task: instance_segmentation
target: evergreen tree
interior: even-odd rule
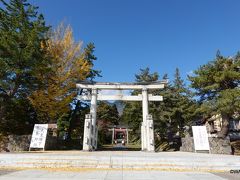
[[[89,75],[88,74],[87,79],[91,81],[95,78],[97,77],[101,77],[101,71],[94,69],[93,70],[94,62],[95,60],[96,62],[97,58],[94,54],[95,47],[94,43],[89,43],[84,49],[84,60],[87,61],[91,68],[89,69],[91,69]]]
[[[159,76],[157,72],[152,73],[151,75],[150,70],[148,67],[144,69],[140,69],[140,73],[135,75],[135,81],[139,83],[149,83],[154,82],[158,80]]]
[[[102,101],[98,103],[97,113],[98,131],[98,136],[99,142],[98,142],[100,145],[110,143],[112,139],[111,133],[109,131],[110,126],[118,125],[119,123],[119,112],[118,114],[117,108],[115,104],[110,104],[106,102]]]
[[[164,89],[156,90],[149,90],[148,93],[150,94],[163,96],[163,102],[149,102],[149,113],[153,116],[154,122],[155,133],[159,135],[161,139],[161,143],[166,142],[172,142],[175,135],[184,136],[183,132],[185,126],[191,124],[191,122],[195,117],[194,111],[197,105],[195,101],[192,98],[192,94],[185,86],[184,82],[180,76],[179,68],[177,68],[175,73],[175,77],[173,83],[168,83]],[[139,102],[128,102],[125,106],[123,113],[122,119],[134,130],[138,138],[140,138],[140,132],[138,135],[137,132],[139,132],[142,120],[142,104]],[[141,69],[139,74],[135,76],[138,83],[152,83],[158,81],[158,72],[150,73],[149,68]],[[139,91],[134,91],[131,93],[135,95],[142,93]],[[168,76],[166,73],[163,77],[164,81],[168,79]]]
[[[142,121],[142,106],[141,102],[126,102],[124,108],[122,118],[121,118],[123,122],[124,122],[131,128],[132,128],[136,136],[136,140],[140,138],[140,128]],[[144,68],[146,69],[140,69],[140,73],[135,75],[135,80],[137,83],[141,83],[146,84],[158,81],[158,78],[159,76],[157,72],[151,73],[149,68]],[[134,90],[131,95],[135,95],[143,93],[139,90]],[[156,95],[156,91],[152,90],[151,89],[148,93]],[[150,102],[149,107],[152,107],[152,103],[151,104]],[[151,108],[150,111],[151,112],[152,112]]]
[[[75,98],[72,103],[73,107],[73,108],[71,111],[69,122],[70,123],[68,131],[68,140],[71,140],[73,130],[74,130],[78,129],[81,136],[83,130],[84,124],[84,118],[85,120],[84,114],[89,113],[89,104],[87,104]],[[86,76],[87,77],[77,79],[79,80],[92,81],[97,77],[101,77],[101,71],[94,69],[94,61],[98,60],[97,59],[97,58],[94,54],[95,49],[95,45],[92,43],[90,43],[84,48],[83,53],[83,60],[87,63],[89,67],[89,71]],[[83,89],[82,89],[77,92],[77,95],[81,95],[84,93],[89,93],[89,91],[83,92]],[[76,124],[80,125],[83,128],[76,128]]]
[[[39,87],[40,82],[36,75],[36,74],[48,72],[48,59],[45,55],[46,53],[41,47],[46,41],[46,33],[49,28],[45,24],[43,15],[37,13],[37,8],[27,3],[27,0],[11,0],[8,2],[0,0],[0,75],[0,116],[1,120],[0,131],[3,131],[7,133],[22,133],[30,131],[35,120],[35,114],[27,98],[33,91]]]
[[[102,101],[101,100],[98,104],[97,113],[97,119],[100,120],[108,121],[109,123],[113,125],[117,125],[119,124],[118,119],[119,121],[119,116],[117,108],[115,104],[111,105],[109,103]]]
[[[191,124],[192,120],[195,118],[194,109],[196,106],[196,102],[192,98],[192,93],[186,87],[183,80],[180,75],[180,71],[177,67],[176,69],[173,82],[169,82],[164,89],[160,90],[160,94],[164,97],[162,102],[153,102],[158,105],[154,108],[153,112],[157,113],[156,116],[156,124],[155,128],[158,133],[162,139],[168,139],[168,141],[172,139],[174,135],[184,136],[183,131],[184,133],[184,126]],[[163,79],[168,79],[166,74]]]
[[[211,61],[206,64],[201,66],[196,70],[194,72],[195,76],[189,76],[189,80],[191,81],[191,87],[196,89],[196,94],[199,98],[200,107],[197,110],[202,114],[204,119],[207,119],[214,115],[220,114],[223,120],[221,133],[219,133],[219,137],[224,137],[228,134],[229,119],[233,117],[234,114],[240,112],[240,99],[239,101],[240,93],[240,59],[239,53],[234,57],[223,57],[218,50],[215,60]]]
[[[180,134],[181,135],[183,135],[184,126],[187,125],[193,121],[195,115],[194,112],[194,107],[195,109],[197,105],[196,102],[191,98],[193,97],[191,91],[188,89],[186,87],[183,80],[180,75],[180,72],[178,68],[176,68],[174,79],[172,87],[172,95],[173,107],[169,107],[172,109],[172,115],[171,113],[172,118],[174,121],[174,126]]]

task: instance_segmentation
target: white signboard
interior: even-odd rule
[[[30,148],[44,148],[45,146],[46,137],[47,137],[48,124],[35,124],[34,129],[32,135],[30,146]]]
[[[192,126],[192,127],[194,142],[195,151],[200,150],[207,150],[211,151],[210,150],[209,144],[207,131],[206,126]]]

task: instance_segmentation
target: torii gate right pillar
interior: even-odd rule
[[[148,112],[148,98],[147,89],[142,89],[142,118],[143,118],[141,130],[141,136],[142,148],[143,152],[145,150],[147,150],[147,131],[146,127],[147,123],[146,123]]]
[[[97,127],[97,121],[96,123],[97,119],[97,89],[93,88],[92,91],[92,96],[91,101],[90,112],[92,119],[91,118],[92,130],[92,135],[91,142],[92,140],[91,144],[93,149],[97,149],[97,132],[98,134]]]
[[[155,151],[154,140],[154,129],[152,117],[153,116],[149,115],[148,102],[148,93],[146,88],[143,88],[142,91],[142,111],[143,121],[141,127],[141,137],[142,151]]]

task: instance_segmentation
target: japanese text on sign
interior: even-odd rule
[[[35,124],[34,129],[32,135],[30,146],[30,148],[43,148],[45,147],[46,135],[47,137],[48,124]]]
[[[200,150],[210,150],[209,145],[208,136],[206,128],[206,126],[192,126],[192,127],[194,142],[195,151]]]

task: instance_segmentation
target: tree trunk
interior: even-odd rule
[[[80,109],[81,104],[79,100],[78,100],[76,104],[76,106],[71,115],[70,116],[69,123],[69,127],[68,132],[67,141],[71,141],[72,139],[72,132],[75,126],[74,127],[76,119],[76,115],[77,113]]]
[[[71,141],[72,140],[72,136],[70,135],[72,135],[72,131],[74,127],[74,124],[76,119],[76,115],[79,110],[80,112],[81,104],[81,103],[78,99],[77,102],[75,106],[75,109],[73,110],[71,115],[70,116],[70,121],[68,132],[67,141]],[[79,95],[82,95],[83,90],[81,89],[79,93]]]
[[[225,113],[221,113],[222,121],[222,125],[221,130],[222,131],[218,132],[218,137],[223,138],[224,138],[228,135],[229,127],[229,122],[230,116],[229,115]]]

